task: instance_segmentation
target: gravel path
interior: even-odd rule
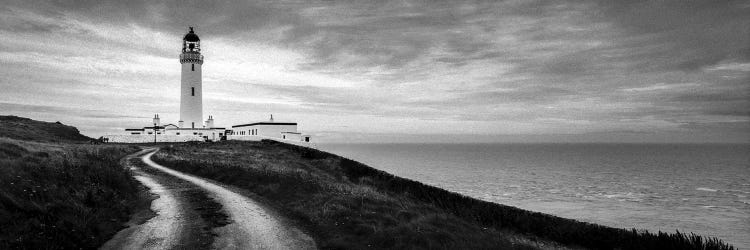
[[[179,191],[173,192],[164,186],[173,183],[168,178],[176,179],[199,190],[215,202],[221,205],[221,212],[226,215],[228,224],[212,228],[211,235],[213,242],[210,248],[215,249],[316,249],[314,241],[306,234],[292,225],[286,222],[277,214],[251,199],[220,184],[198,177],[170,169],[151,161],[150,157],[159,150],[149,149],[136,155],[142,155],[141,160],[154,172],[158,172],[166,177],[155,176],[135,168],[136,178],[160,197],[152,202],[151,209],[155,211],[157,215],[140,225],[134,225],[118,233],[113,239],[106,243],[102,249],[158,249],[193,248],[201,244],[183,244],[198,236],[194,229],[200,226],[190,225],[194,220],[201,220],[201,216],[196,216],[191,211],[196,209],[191,202],[184,202]]]
[[[173,189],[165,187],[157,182],[154,176],[145,172],[130,162],[131,159],[149,151],[147,149],[140,152],[129,156],[121,162],[134,173],[134,178],[148,188],[150,193],[159,197],[151,202],[151,209],[155,215],[151,214],[151,218],[144,222],[131,222],[128,228],[120,231],[109,241],[104,244],[101,249],[172,249],[178,246],[185,231],[187,212],[179,199],[177,194]],[[138,217],[135,221],[147,219],[139,217],[148,216],[141,212],[135,216]]]

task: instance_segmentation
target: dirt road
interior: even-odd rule
[[[150,189],[153,194],[159,196],[151,203],[151,209],[157,214],[144,222],[134,222],[126,229],[121,231],[111,240],[104,245],[101,249],[316,249],[313,239],[283,219],[265,206],[237,192],[233,188],[201,178],[170,169],[153,162],[149,158],[159,149],[147,149],[123,160],[133,171],[137,179]]]

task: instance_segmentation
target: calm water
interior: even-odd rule
[[[416,180],[484,200],[616,227],[668,231],[694,232],[698,234],[718,237],[742,249],[750,249],[750,158],[750,145],[623,144],[322,144],[320,149],[351,158],[399,176]]]

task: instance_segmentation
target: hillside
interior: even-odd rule
[[[228,141],[219,143],[173,144],[156,154],[154,161],[174,169],[244,188],[279,208],[309,227],[321,249],[361,249],[365,248],[396,249],[525,249],[544,248],[631,249],[734,249],[717,238],[707,238],[691,234],[620,229],[568,219],[475,199],[386,173],[349,159],[317,150],[266,140],[261,142]]]
[[[72,126],[65,125],[59,122],[47,122],[34,120],[27,118],[15,116],[0,116],[0,137],[28,141],[51,142],[80,142],[89,140],[90,138],[80,134],[79,130]]]
[[[138,151],[137,147],[125,145],[90,145],[82,142],[88,139],[75,128],[57,123],[44,122],[13,116],[0,116],[0,226],[0,249],[95,249],[122,228],[135,212],[148,208],[151,197],[119,162],[123,156]]]

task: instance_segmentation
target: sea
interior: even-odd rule
[[[750,249],[750,144],[318,144],[319,149],[346,157],[398,176],[418,181],[479,199],[559,216],[621,228],[673,232],[678,231],[719,238],[741,249]]]

